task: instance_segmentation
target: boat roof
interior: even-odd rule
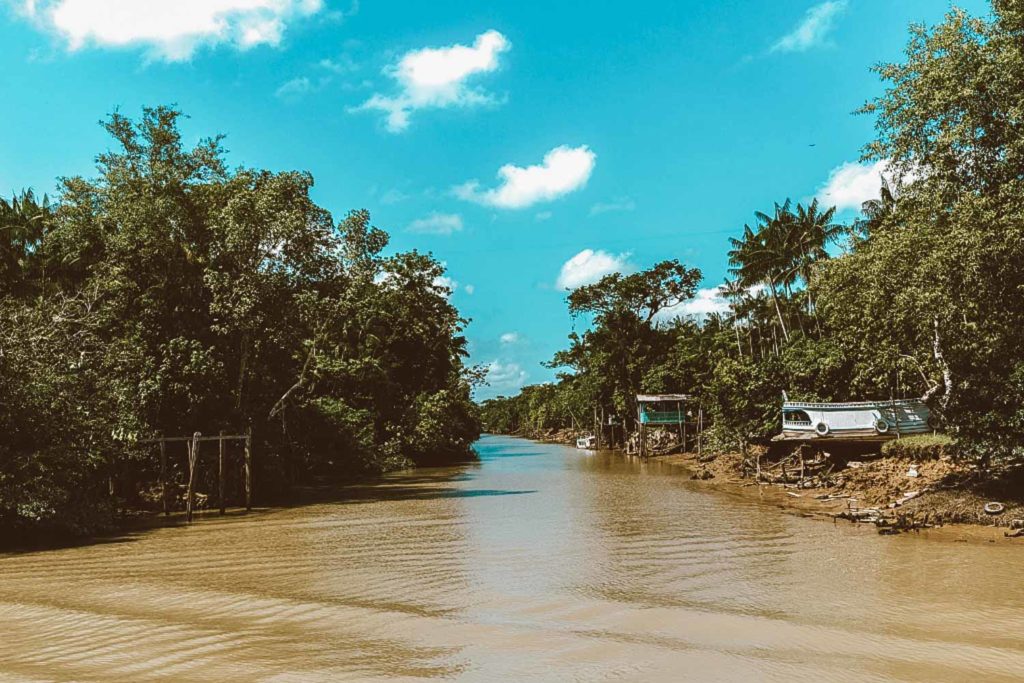
[[[639,394],[637,397],[637,401],[642,403],[647,402],[676,401],[682,401],[689,400],[691,397],[685,394]]]
[[[920,399],[897,399],[893,400],[884,400],[853,402],[808,402],[784,401],[782,409],[850,409],[916,405],[922,405],[924,402]]]

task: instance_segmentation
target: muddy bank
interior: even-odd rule
[[[709,487],[747,497],[754,497],[783,509],[844,523],[873,525],[881,533],[915,533],[949,540],[1018,543],[1024,545],[1024,475],[1019,471],[996,476],[983,476],[971,465],[947,458],[919,461],[877,454],[830,461],[805,460],[802,477],[797,456],[770,462],[763,453],[752,452],[745,456],[739,453],[707,454],[684,453],[653,458],[659,462],[683,469],[687,475]],[[997,514],[985,511],[988,503],[998,503],[1001,509]]]

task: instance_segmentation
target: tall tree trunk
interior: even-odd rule
[[[784,339],[788,343],[789,341],[789,335],[782,315],[774,280],[769,280],[768,283],[770,291]]]
[[[738,325],[736,320],[734,320],[733,323],[739,357],[742,359],[743,357],[743,353]]]
[[[944,391],[940,403],[944,411],[947,407],[953,391],[953,375],[944,357],[939,329],[939,322],[937,317],[933,317],[933,354],[935,359],[941,370],[943,378]]]

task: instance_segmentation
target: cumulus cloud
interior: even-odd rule
[[[573,289],[596,282],[606,275],[617,272],[629,273],[635,268],[628,262],[629,254],[625,253],[616,255],[600,250],[584,249],[565,262],[562,266],[555,285],[561,289]]]
[[[512,345],[517,344],[521,340],[520,335],[516,332],[509,332],[501,335],[500,340],[501,344],[506,345]]]
[[[409,232],[425,234],[442,235],[450,235],[463,229],[463,222],[461,217],[457,214],[447,214],[434,212],[426,217],[414,220],[408,227]]]
[[[667,322],[680,317],[695,317],[702,318],[712,313],[725,314],[729,309],[729,302],[722,296],[722,286],[710,288],[703,288],[698,290],[694,298],[676,305],[663,309],[656,315],[656,319],[663,322]]]
[[[780,38],[771,48],[771,52],[802,52],[823,43],[834,26],[836,17],[847,8],[847,0],[829,0],[809,8],[800,23],[790,32]]]
[[[847,162],[831,170],[827,180],[818,191],[816,196],[825,205],[834,206],[840,211],[848,209],[860,210],[862,204],[866,201],[879,198],[883,175],[889,177],[889,160],[882,160],[869,164],[863,164],[855,162]]]
[[[520,367],[517,363],[503,363],[495,359],[487,365],[487,381],[490,386],[497,390],[515,390],[521,388],[527,379],[527,372]]]
[[[440,290],[448,297],[458,289],[458,282],[449,276],[441,275],[442,276],[435,277],[431,285]]]
[[[501,182],[496,188],[481,190],[478,181],[471,181],[455,188],[454,193],[462,199],[498,208],[513,209],[525,208],[544,201],[550,201],[586,186],[596,162],[596,155],[586,146],[574,147],[560,146],[549,151],[540,164],[523,167],[507,164],[500,168],[497,175]]]
[[[487,92],[469,85],[468,81],[475,75],[495,71],[499,65],[499,55],[511,47],[506,37],[496,30],[490,30],[477,36],[471,46],[458,44],[440,48],[424,48],[408,52],[394,65],[387,68],[384,73],[397,82],[398,94],[390,95],[376,93],[356,110],[377,110],[386,113],[386,128],[392,132],[401,132],[409,126],[411,114],[418,109],[476,106],[493,102],[494,98]]]
[[[618,198],[610,202],[600,203],[594,204],[590,209],[590,215],[598,215],[610,212],[626,212],[635,210],[635,202],[630,198],[629,197]]]
[[[41,27],[60,36],[72,51],[92,45],[102,47],[145,47],[151,57],[168,61],[189,60],[200,46],[226,43],[243,50],[259,45],[278,45],[290,21],[318,13],[323,9],[324,0],[30,0],[23,5],[22,13]]]
[[[729,301],[723,296],[723,287],[720,285],[715,287],[698,289],[694,298],[676,305],[662,309],[654,318],[661,322],[668,322],[681,317],[692,317],[703,318],[713,313],[724,314],[729,313]],[[758,284],[746,289],[747,295],[753,297],[760,296],[766,286]]]

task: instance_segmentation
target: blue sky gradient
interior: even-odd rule
[[[0,111],[0,190],[6,194],[24,187],[53,193],[58,175],[92,174],[95,155],[110,144],[97,122],[116,108],[135,117],[143,105],[176,104],[190,116],[183,129],[192,138],[223,132],[232,164],[314,173],[316,200],[341,218],[349,208],[369,208],[376,224],[392,233],[392,248],[430,251],[447,264],[454,285],[453,301],[468,319],[472,362],[492,365],[492,384],[481,396],[513,392],[523,383],[546,381],[554,374],[539,365],[565,344],[572,325],[558,281],[565,263],[589,248],[562,281],[579,282],[613,267],[638,268],[672,257],[703,269],[706,289],[716,286],[726,274],[727,239],[774,201],[837,198],[844,218],[873,183],[872,168],[850,165],[826,187],[833,172],[859,160],[861,147],[872,138],[873,121],[851,113],[883,88],[869,66],[901,57],[909,22],[937,23],[950,6],[941,0],[883,0],[682,2],[676,1],[511,3],[264,0],[265,11],[252,16],[228,11],[238,1],[216,0],[225,9],[214,32],[157,38],[125,20],[110,34],[95,11],[106,0],[0,0],[0,77],[5,95]],[[469,47],[490,30],[505,41],[493,53],[455,56],[492,60],[446,90],[409,91],[427,105],[410,108],[404,130],[389,130],[384,112],[360,107],[375,95],[394,99],[403,91],[393,69],[412,51],[461,45]],[[480,193],[500,186],[499,167],[536,165],[559,146],[595,155],[587,180],[530,176],[543,187],[522,190],[515,206],[488,205]],[[988,12],[986,2],[959,3],[976,15]],[[456,189],[477,180],[476,196]],[[155,6],[176,6],[169,0],[138,0]],[[710,290],[700,306],[716,305]]]

